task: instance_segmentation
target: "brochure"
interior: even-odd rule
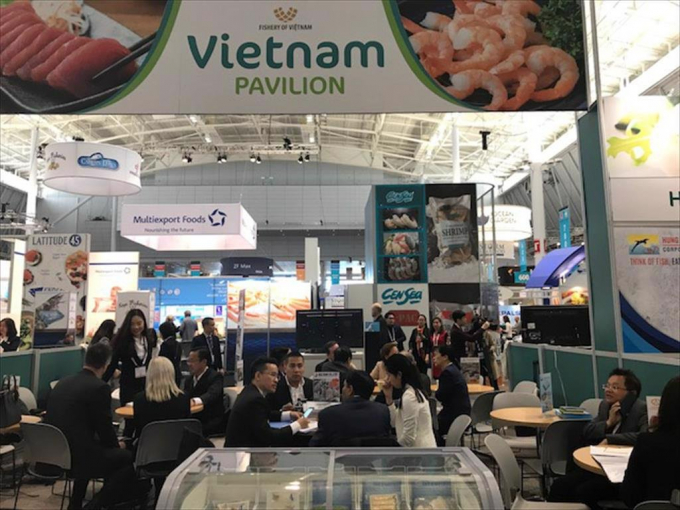
[[[551,373],[540,374],[539,385],[539,392],[542,412],[545,413],[553,410],[553,402],[552,379]]]
[[[471,357],[467,358],[461,358],[461,371],[465,379],[468,384],[475,384],[479,383],[480,373],[480,359],[476,357]]]
[[[312,375],[313,389],[314,400],[324,402],[340,402],[340,377],[338,372],[317,372]]]

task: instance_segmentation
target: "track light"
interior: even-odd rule
[[[251,163],[255,163],[256,159],[256,158],[255,154],[251,154],[249,159]]]
[[[261,157],[258,154],[255,161],[257,165],[258,163],[258,165],[262,163]]]
[[[220,153],[218,153],[217,159],[217,163],[220,164],[224,163],[227,161],[227,157],[226,154]]]
[[[310,162],[310,155],[311,154],[307,153],[304,158],[305,162]]]
[[[303,164],[304,163],[304,159],[302,154],[300,154],[300,155],[297,161],[298,161],[299,164]]]

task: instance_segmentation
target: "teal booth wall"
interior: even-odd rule
[[[23,387],[32,388],[32,382],[34,367],[34,355],[32,350],[24,351],[5,353],[0,354],[0,377],[2,380],[6,376],[19,376],[19,385]]]

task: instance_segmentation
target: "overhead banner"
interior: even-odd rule
[[[194,251],[198,249],[205,250],[249,250],[257,248],[257,224],[240,204],[176,204],[154,205],[124,204],[120,230],[123,237],[158,251]],[[200,262],[198,269],[200,275]]]
[[[559,221],[560,243],[560,248],[567,248],[571,246],[571,233],[570,212],[569,207],[565,206],[559,210]]]
[[[70,45],[51,69],[36,64],[43,55],[38,44],[28,45],[48,28],[46,23],[20,23],[25,19],[9,19],[12,10],[34,11],[32,7],[5,7],[0,15],[8,31],[16,29],[17,54],[2,70],[8,81],[9,98],[6,111],[21,113],[75,112],[132,114],[149,113],[200,113],[269,114],[424,112],[495,110],[577,110],[586,108],[584,50],[581,3],[547,0],[536,3],[507,2],[502,6],[485,6],[489,27],[461,27],[449,25],[456,8],[451,0],[415,1],[381,0],[291,1],[284,3],[262,0],[255,2],[197,0],[168,0],[163,16],[144,16],[151,25],[159,24],[155,41],[144,58],[107,72],[99,73],[129,54],[130,30],[95,9],[107,9],[106,2],[84,9],[80,3],[65,0],[52,9],[38,9],[45,22],[54,25],[55,13],[68,12],[73,20],[87,19],[89,37],[60,39],[62,46]],[[498,75],[515,69],[508,55],[538,40],[545,46],[526,59],[520,94],[515,95],[515,77]],[[538,91],[534,78],[551,66],[563,72]],[[135,19],[139,2],[129,2],[129,17]],[[478,41],[484,41],[485,52],[470,51]],[[34,82],[45,83],[45,92],[37,95]],[[464,14],[473,12],[467,3],[457,2]],[[488,89],[490,95],[475,90]]]
[[[221,259],[222,268],[221,275],[247,276],[273,276],[273,268],[274,262],[272,258],[256,257],[231,257]]]
[[[101,323],[107,319],[116,319],[116,312],[119,292],[136,291],[138,287],[139,252],[94,252],[89,254],[89,281],[87,298],[86,337],[91,338]],[[153,317],[147,317],[148,325],[152,323]]]

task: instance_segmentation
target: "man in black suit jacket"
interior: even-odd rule
[[[208,436],[221,433],[224,427],[224,403],[223,376],[208,366],[210,355],[206,348],[191,349],[188,359],[188,364],[190,375],[185,382],[185,393],[191,398],[193,402],[202,403],[204,407],[203,411],[193,416],[202,422],[204,436]]]
[[[339,383],[341,388],[343,387],[347,376],[352,369],[351,366],[352,353],[350,348],[346,346],[341,346],[334,352],[334,360],[324,363],[321,372],[338,372],[340,379]]]
[[[299,352],[295,351],[291,351],[284,359],[283,363],[285,376],[279,379],[275,393],[267,395],[266,399],[272,410],[292,410],[299,402],[313,400],[313,385],[312,381],[304,376],[305,370],[305,361],[303,355]]]
[[[648,431],[648,421],[646,404],[638,399],[641,392],[641,383],[631,370],[616,368],[610,374],[606,385],[604,398],[600,405],[598,415],[584,428],[583,437],[586,443],[592,445],[604,441],[608,444],[635,445],[639,433]],[[598,508],[597,501],[616,499],[619,497],[619,485],[613,484],[606,478],[570,465],[571,469],[566,476],[557,478],[551,487],[549,501],[558,502],[578,502],[586,504],[591,508]]]
[[[224,375],[223,364],[219,338],[216,333],[215,322],[213,318],[207,317],[202,320],[203,334],[195,336],[192,340],[191,349],[195,349],[204,348],[208,351],[210,356],[208,366],[213,369]]]
[[[278,379],[278,370],[277,361],[272,358],[259,358],[253,362],[250,370],[251,384],[247,385],[238,396],[231,413],[226,430],[225,447],[258,447],[291,446],[293,442],[293,435],[309,426],[309,421],[298,413],[293,411],[272,411],[264,396],[276,391]],[[269,421],[290,421],[295,420],[288,426],[278,429],[270,428]]]
[[[467,356],[467,344],[475,344],[482,336],[485,330],[489,328],[489,323],[485,322],[475,333],[471,334],[463,331],[462,328],[467,323],[466,314],[461,310],[455,310],[452,314],[453,325],[450,332],[451,344],[453,348],[453,355],[455,359],[455,363],[460,367],[460,359]]]
[[[391,436],[390,414],[387,406],[370,400],[375,383],[368,373],[361,371],[353,371],[348,375],[342,390],[342,397],[343,403],[326,408],[319,413],[319,427],[309,445],[315,447],[342,446],[360,446],[362,440],[386,440]]]
[[[82,371],[59,381],[51,393],[47,405],[46,423],[56,426],[64,433],[69,444],[72,458],[72,471],[75,477],[73,492],[69,509],[80,510],[89,479],[105,478],[104,486],[97,496],[97,502],[104,506],[114,503],[121,492],[129,489],[135,478],[132,453],[124,449],[125,445],[119,442],[112,424],[110,387],[100,379],[109,365],[112,353],[108,342],[100,342],[89,347],[85,356],[85,364]]]
[[[315,372],[321,372],[324,364],[328,362],[332,362],[334,357],[334,352],[340,345],[335,341],[328,341],[324,346],[325,353],[327,358],[323,360],[315,366]]]
[[[435,394],[435,398],[442,403],[442,409],[438,415],[439,433],[446,436],[451,425],[459,415],[471,415],[471,405],[468,392],[467,384],[464,377],[458,368],[453,362],[454,355],[452,346],[448,345],[441,345],[435,349],[433,361],[442,370],[440,375],[438,388]]]

